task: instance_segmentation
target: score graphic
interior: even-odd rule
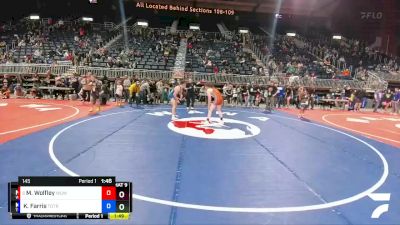
[[[115,177],[19,177],[18,182],[10,182],[8,188],[9,205],[8,209],[13,219],[128,219],[132,210],[132,184],[129,182],[115,182]]]

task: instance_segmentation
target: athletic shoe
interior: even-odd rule
[[[194,107],[190,107],[190,110],[194,110]]]
[[[175,115],[172,115],[171,120],[177,120],[179,118]]]
[[[204,121],[203,124],[206,125],[210,125],[211,123],[208,119]]]
[[[189,107],[186,108],[188,112],[190,109]]]
[[[220,125],[224,125],[224,121],[222,120],[220,120],[218,124]]]

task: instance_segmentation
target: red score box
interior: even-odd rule
[[[102,186],[102,200],[116,200],[116,187],[114,186]]]

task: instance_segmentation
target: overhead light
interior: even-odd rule
[[[149,22],[148,22],[145,20],[139,20],[135,23],[139,26],[144,27],[148,27],[149,26]]]
[[[189,24],[189,29],[192,30],[200,30],[200,26],[197,24]]]
[[[239,33],[245,34],[249,33],[249,30],[246,28],[239,28]]]
[[[30,15],[29,19],[30,17],[30,20],[39,20],[40,18],[40,16],[38,15]]]
[[[282,14],[277,13],[276,15],[275,13],[275,18],[280,19],[282,18]]]
[[[93,18],[91,17],[82,17],[82,20],[85,21],[89,22],[93,22]]]
[[[337,40],[341,40],[342,38],[343,37],[339,35],[334,35],[332,38]]]
[[[289,32],[285,34],[290,37],[295,37],[296,35],[296,33]]]

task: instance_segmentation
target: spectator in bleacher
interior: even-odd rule
[[[216,64],[214,64],[213,69],[214,74],[217,75],[219,72],[219,70]]]

